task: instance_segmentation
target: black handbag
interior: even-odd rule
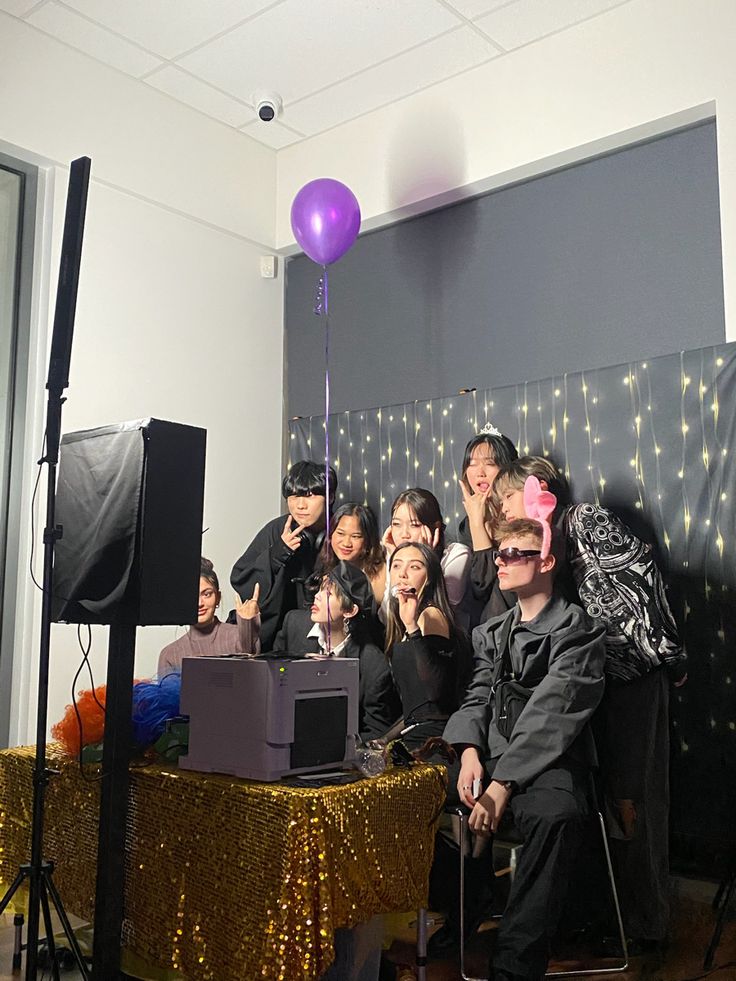
[[[498,684],[495,694],[496,726],[499,732],[505,739],[510,740],[517,723],[532,694],[532,690],[525,687],[515,680],[508,680]]]
[[[497,662],[492,685],[494,700],[494,720],[498,731],[503,738],[509,741],[522,713],[534,691],[526,687],[513,677],[509,648],[509,639],[513,618],[512,614],[507,617],[502,630],[500,648],[500,657]]]

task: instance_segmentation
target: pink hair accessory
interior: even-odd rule
[[[549,554],[551,546],[551,529],[550,520],[557,503],[556,495],[547,490],[543,490],[539,480],[535,475],[529,475],[525,481],[523,495],[524,508],[527,518],[535,520],[541,524],[543,538],[542,542],[541,557],[546,558]]]

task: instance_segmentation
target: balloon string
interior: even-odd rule
[[[328,273],[327,266],[324,264],[322,280],[322,309],[325,325],[325,457],[326,519],[325,542],[330,543],[330,519],[331,515],[330,486],[330,456],[329,433],[330,391],[329,353],[329,314]],[[331,622],[329,584],[326,592],[327,612],[327,652],[332,653],[331,634]]]

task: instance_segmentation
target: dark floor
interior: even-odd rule
[[[628,971],[615,975],[588,974],[588,981],[601,981],[615,976],[623,981],[699,981],[706,978],[711,981],[736,981],[736,902],[731,910],[711,970],[707,972],[703,969],[703,959],[713,932],[715,916],[711,903],[716,888],[713,884],[681,879],[673,881],[672,924],[672,939],[665,950],[631,958]],[[475,978],[487,977],[488,957],[494,926],[489,923],[468,945],[465,968],[467,974]],[[414,963],[414,942],[413,924],[406,917],[403,924],[397,924],[394,931],[398,936],[387,953],[392,961],[409,966]],[[604,965],[601,961],[585,956],[586,951],[568,950],[569,961],[553,960],[549,967],[549,971],[591,969]],[[429,962],[426,981],[460,981],[459,961],[455,958],[441,962]]]
[[[712,884],[676,878],[674,885],[672,927],[672,939],[666,951],[632,958],[629,970],[617,975],[608,975],[626,981],[722,981],[736,981],[736,908],[731,909],[711,971],[704,972],[703,958],[712,934],[716,916],[710,905],[716,887]],[[395,937],[387,955],[397,964],[414,965],[414,915],[387,918],[387,934]],[[487,955],[494,926],[488,925],[469,945],[465,971],[478,979],[486,975]],[[13,942],[12,915],[6,914],[0,917],[0,981],[17,981],[21,975],[11,973]],[[427,972],[427,981],[458,981],[461,977],[457,959],[430,963]],[[578,959],[551,963],[550,970],[563,968],[568,970],[599,967],[602,962]],[[80,978],[77,972],[63,972],[61,978],[71,981]],[[603,981],[605,974],[586,975],[590,981]],[[584,952],[570,951],[568,955],[580,958]]]

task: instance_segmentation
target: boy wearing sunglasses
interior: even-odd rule
[[[500,544],[494,555],[501,589],[515,592],[518,601],[512,610],[477,627],[473,633],[474,674],[461,707],[449,720],[443,737],[457,749],[461,762],[456,793],[471,810],[470,828],[481,837],[493,835],[507,807],[525,840],[506,908],[498,930],[490,976],[497,981],[536,981],[544,976],[549,954],[548,944],[558,924],[587,809],[586,796],[588,771],[595,758],[588,723],[603,694],[604,628],[554,590],[555,559],[551,532],[547,522],[526,519],[511,521],[499,531]]]

